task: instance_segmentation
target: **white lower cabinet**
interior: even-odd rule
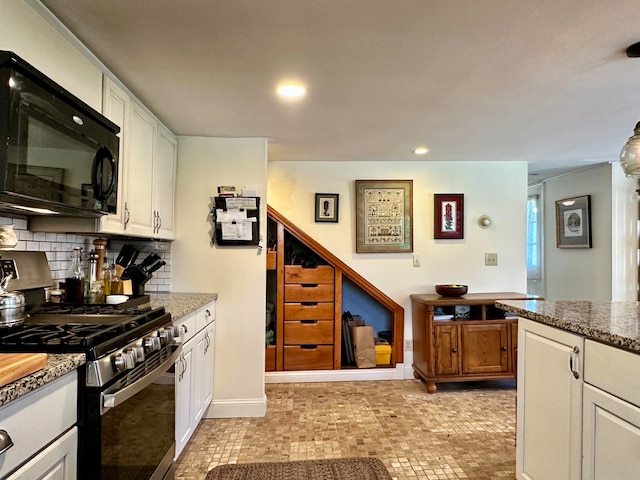
[[[583,480],[626,480],[640,477],[640,378],[637,373],[640,369],[640,355],[635,354],[587,340],[585,347],[585,374],[583,420]]]
[[[518,355],[516,474],[519,480],[579,480],[581,476],[581,451],[583,338],[574,334],[536,322],[519,319]]]
[[[198,424],[205,414],[211,402],[213,394],[214,350],[215,326],[215,301],[205,306],[175,322],[181,330],[183,345],[182,353],[175,365],[176,399],[176,457],[177,459],[191,437]]]
[[[8,480],[75,480],[77,477],[77,445],[78,439],[77,428],[74,427],[54,442],[19,469],[13,474],[6,478]]]
[[[14,444],[0,455],[0,478],[14,480],[37,480],[41,479],[54,480],[75,480],[77,476],[77,430],[75,426],[77,419],[77,372],[74,371],[0,408],[0,427],[11,439]]]

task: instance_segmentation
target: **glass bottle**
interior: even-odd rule
[[[111,294],[112,273],[109,261],[109,257],[104,256],[102,270],[99,277],[102,283],[103,292],[106,297]]]
[[[92,250],[89,255],[89,288],[87,298],[87,303],[92,304],[99,304],[104,302],[104,294],[102,286],[102,282],[98,280],[98,276],[97,265],[99,256],[96,252]]]
[[[74,247],[71,256],[71,263],[66,273],[65,282],[65,298],[67,303],[74,303],[79,304],[84,302],[85,284],[86,276],[82,264],[82,257],[81,248],[77,247]]]

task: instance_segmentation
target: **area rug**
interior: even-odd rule
[[[392,480],[383,463],[379,459],[366,457],[364,458],[352,458],[309,460],[284,462],[273,462],[219,465],[207,473],[206,480]]]

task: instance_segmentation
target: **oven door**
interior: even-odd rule
[[[92,392],[89,396],[88,407],[84,424],[80,426],[79,462],[80,478],[107,480],[168,480],[174,478],[173,460],[175,451],[175,384],[173,378],[172,367],[181,352],[181,345],[177,344],[155,354],[128,372],[125,379],[120,378],[113,384],[101,392]]]

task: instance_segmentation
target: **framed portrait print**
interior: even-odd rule
[[[315,195],[315,222],[331,222],[338,223],[338,208],[339,194],[317,193]]]
[[[356,253],[401,253],[413,251],[412,197],[413,180],[356,180]]]
[[[590,195],[575,197],[556,201],[556,222],[557,248],[592,248],[590,208]]]
[[[464,194],[434,194],[434,239],[464,239]]]

